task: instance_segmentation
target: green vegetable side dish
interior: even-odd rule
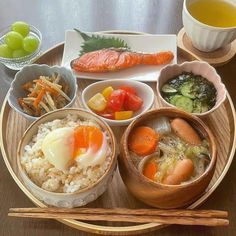
[[[213,84],[205,78],[200,75],[196,75],[188,72],[185,72],[173,78],[172,78],[163,85],[161,89],[161,93],[164,99],[171,104],[185,111],[192,113],[203,113],[209,110],[214,106],[216,102],[217,92]]]
[[[103,36],[98,35],[94,35],[90,36],[81,31],[77,29],[74,29],[75,31],[79,33],[84,40],[83,44],[81,46],[82,49],[81,49],[79,57],[86,53],[102,49],[107,48],[121,48],[130,49],[130,48],[125,41],[118,38],[112,37],[108,38]]]

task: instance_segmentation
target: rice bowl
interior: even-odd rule
[[[18,147],[18,159],[17,159],[19,170],[24,182],[33,194],[41,199],[47,204],[62,207],[73,207],[85,205],[89,202],[94,200],[104,192],[112,178],[113,172],[116,166],[116,146],[112,132],[108,126],[98,118],[87,112],[79,109],[66,109],[67,112],[63,109],[45,115],[31,125],[25,133]],[[45,156],[42,150],[43,141],[48,134],[53,131],[65,127],[70,128],[74,128],[79,126],[88,126],[100,128],[104,133],[106,138],[107,146],[104,160],[101,164],[97,164],[92,166],[84,166],[79,162],[76,161],[67,168],[62,170],[55,167]]]

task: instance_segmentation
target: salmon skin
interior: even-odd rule
[[[143,53],[133,52],[126,49],[118,49],[110,48],[108,49],[104,49],[86,53],[80,57],[71,61],[71,68],[78,72],[112,72],[133,67],[137,65],[157,65],[168,64],[173,60],[174,56],[171,51],[167,51],[156,53],[149,53],[151,54]]]

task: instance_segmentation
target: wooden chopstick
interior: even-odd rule
[[[112,209],[94,208],[76,208],[72,209],[62,208],[10,208],[9,211],[8,216],[21,217],[39,218],[62,219],[75,219],[79,220],[100,221],[126,222],[147,223],[179,224],[180,225],[193,225],[216,226],[225,226],[229,224],[228,215],[227,211],[209,210],[170,210],[148,209],[134,209],[116,208]]]
[[[17,213],[17,212],[24,213],[77,213],[84,214],[82,213],[95,214],[111,214],[134,215],[139,215],[158,216],[156,215],[163,216],[175,216],[182,217],[186,216],[193,217],[202,217],[209,218],[213,217],[220,218],[227,218],[228,216],[228,212],[226,211],[214,210],[171,210],[149,209],[137,209],[117,208],[10,208],[8,212],[12,212]]]

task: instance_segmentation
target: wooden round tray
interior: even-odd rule
[[[196,208],[206,200],[213,192],[223,179],[229,168],[235,152],[235,112],[233,104],[229,95],[227,95],[227,99],[221,107],[204,121],[208,124],[216,137],[218,150],[218,159],[215,174],[209,186],[199,199],[188,208]],[[10,173],[17,184],[29,199],[36,205],[42,207],[47,207],[43,203],[29,192],[22,181],[19,175],[16,162],[16,152],[18,143],[23,133],[29,125],[29,121],[11,109],[7,101],[7,95],[2,107],[0,121],[1,128],[0,137],[1,149],[5,163]],[[64,220],[58,220],[65,224],[84,231],[101,234],[124,235],[145,233],[162,227],[166,225],[153,223],[143,224],[114,223],[104,222],[83,222],[75,220]],[[102,196],[86,207],[96,207],[111,208],[115,207],[138,208],[147,208],[147,206],[137,200],[131,195],[128,192],[120,177],[118,170],[117,170],[111,184],[106,192]],[[36,62],[40,64],[60,65],[63,52],[64,44],[62,43],[52,48],[43,54]],[[74,107],[81,107],[81,91],[88,85],[95,81],[78,79],[78,96]],[[197,60],[197,58],[178,47],[178,62]],[[118,142],[125,128],[112,128],[115,134]],[[158,98],[156,97],[154,107],[157,108],[161,106]],[[156,83],[149,83],[150,86],[155,90]]]

